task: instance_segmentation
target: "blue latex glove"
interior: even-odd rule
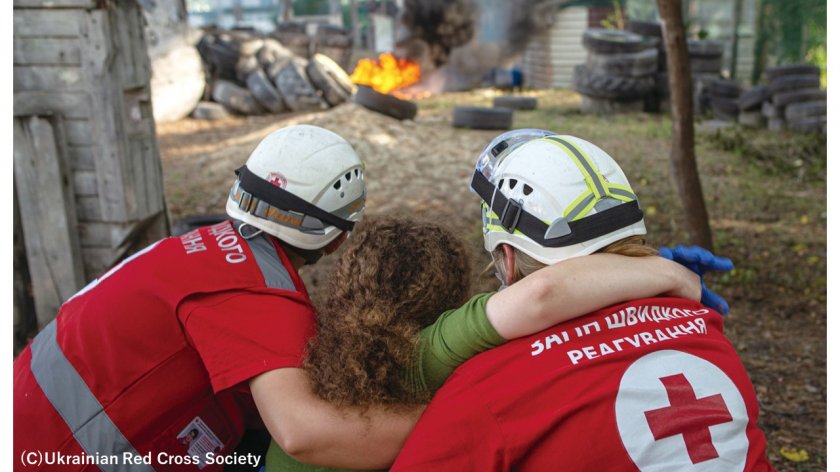
[[[702,289],[701,296],[701,302],[706,306],[716,310],[722,314],[727,314],[730,310],[728,303],[721,296],[707,288],[703,280],[704,275],[708,270],[725,271],[729,271],[734,268],[734,264],[729,258],[719,257],[704,248],[697,246],[686,247],[682,245],[678,245],[672,248],[666,247],[660,247],[659,252],[662,257],[671,260],[684,266],[696,273],[700,276]]]

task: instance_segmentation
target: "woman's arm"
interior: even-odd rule
[[[303,369],[293,368],[271,370],[250,380],[251,391],[261,416],[273,439],[290,455],[299,461],[323,466],[359,469],[384,469],[389,467],[422,412],[422,407],[400,412],[393,412],[372,408],[363,412],[349,408],[340,409],[317,397],[312,390],[308,375]]]
[[[486,310],[489,321],[501,336],[511,339],[535,333],[556,324],[620,302],[666,294],[700,301],[701,287],[699,276],[681,265],[657,256],[647,257],[629,257],[620,255],[600,253],[566,260],[537,271],[494,295],[487,302]]]

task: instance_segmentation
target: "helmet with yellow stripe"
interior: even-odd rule
[[[606,152],[588,141],[571,136],[557,135],[545,130],[513,130],[496,138],[480,156],[471,187],[482,199],[482,215],[485,249],[491,251],[505,242],[546,265],[573,257],[590,254],[620,239],[646,233],[643,217],[637,198],[621,168]]]

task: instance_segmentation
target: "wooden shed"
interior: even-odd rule
[[[150,98],[150,67],[144,36],[142,7],[134,0],[13,0],[14,34],[14,163],[16,220],[15,239],[25,246],[25,261],[16,260],[16,281],[16,294],[28,273],[39,328],[54,318],[61,303],[130,252],[169,234],[160,162]],[[15,299],[16,320],[27,314],[18,312],[26,304]]]

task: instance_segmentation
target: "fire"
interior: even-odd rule
[[[389,93],[394,90],[416,83],[420,78],[421,73],[419,64],[408,59],[398,59],[390,53],[381,53],[378,60],[366,59],[360,60],[350,78],[356,84],[369,86],[381,93]]]

